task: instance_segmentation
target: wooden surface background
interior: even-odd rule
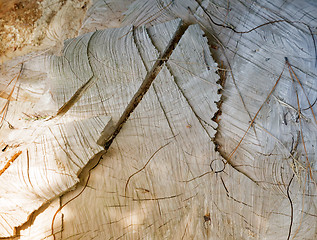
[[[26,40],[32,42],[7,51],[1,56],[0,85],[1,126],[0,131],[0,237],[15,239],[296,239],[317,239],[316,178],[316,158],[317,40],[317,4],[314,0],[261,1],[173,0],[99,1],[84,2],[79,0],[57,1],[50,5],[44,0],[38,3],[37,20]],[[144,85],[153,72],[158,72],[148,90]],[[19,31],[18,26],[7,21],[6,29]],[[12,1],[8,8],[21,6],[18,1]],[[168,46],[172,46],[171,55],[167,57]],[[123,119],[122,129],[116,124]]]

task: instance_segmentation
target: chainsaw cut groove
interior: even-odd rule
[[[111,144],[113,140],[118,134],[129,117],[130,115],[135,109],[141,101],[143,97],[146,93],[150,87],[152,83],[163,67],[164,63],[167,62],[173,51],[176,47],[189,25],[181,21],[180,24],[172,39],[171,39],[164,52],[160,55],[151,69],[146,75],[144,80],[138,90],[134,95],[123,113],[115,126],[111,132],[105,132],[99,139],[97,143],[100,145],[105,147],[107,150]]]

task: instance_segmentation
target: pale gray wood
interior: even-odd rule
[[[169,1],[137,1],[134,6],[140,6],[130,10],[126,21],[137,25],[143,21],[135,16],[144,15],[142,19],[148,19],[144,10],[149,6],[155,6],[151,11],[159,13],[156,22],[163,22],[177,16],[188,20],[190,13],[211,36],[211,43],[217,45],[218,49],[214,53],[219,62],[229,60],[225,66],[229,70],[224,88],[219,125],[215,139],[223,156],[227,158],[236,169],[242,172],[259,184],[261,188],[269,189],[275,195],[274,199],[277,205],[268,207],[264,215],[269,214],[266,218],[271,223],[266,231],[257,237],[279,237],[288,236],[290,225],[290,202],[286,193],[291,178],[295,173],[295,177],[290,189],[290,197],[295,207],[293,213],[292,237],[313,239],[315,235],[316,187],[315,181],[316,171],[315,163],[316,145],[316,120],[309,108],[309,104],[299,84],[295,83],[299,97],[302,110],[301,128],[298,120],[296,95],[294,85],[286,67],[279,83],[273,94],[265,104],[258,117],[234,155],[230,155],[234,150],[243,136],[251,121],[261,106],[280,75],[285,64],[284,56],[288,58],[306,93],[311,104],[316,98],[316,49],[315,44],[316,20],[307,12],[317,12],[316,3],[312,1],[278,1],[273,4],[267,1],[259,3],[255,2],[229,1],[225,3],[221,1],[205,1],[201,3],[205,10],[192,6],[192,1],[181,1],[192,11],[180,11],[176,6],[178,1],[174,1],[166,10]],[[228,28],[233,28],[237,31],[246,31],[269,21],[270,20],[282,20],[282,22],[266,25],[248,33],[236,33]],[[270,212],[282,213],[288,206],[288,216],[270,214]],[[300,133],[302,130],[307,156],[302,141]],[[268,198],[263,198],[259,204],[263,204]],[[214,23],[210,20],[205,11],[209,13]],[[307,166],[306,155],[311,166]],[[316,113],[316,105],[312,108]],[[244,186],[241,195],[246,190]],[[224,46],[223,52],[220,44]]]
[[[317,7],[314,1],[255,1],[136,0],[128,10],[122,28],[94,31],[106,27],[105,22],[98,24],[112,5],[99,1],[94,2],[81,31],[91,32],[65,42],[65,47],[60,56],[45,57],[27,61],[20,89],[21,101],[11,102],[7,119],[15,126],[19,126],[19,118],[23,115],[23,134],[36,127],[64,124],[70,126],[102,117],[116,123],[158,57],[164,50],[177,29],[180,18],[191,25],[184,34],[170,58],[97,166],[91,171],[88,185],[81,195],[65,206],[56,216],[55,239],[253,239],[316,239],[316,218],[316,122],[300,86],[290,78],[287,66],[272,96],[267,97],[283,69],[287,56],[312,105],[316,98],[316,21],[314,17]],[[65,193],[75,184],[57,179],[65,188],[40,189],[40,193],[45,192],[46,200],[65,192],[60,203],[65,204],[83,189],[91,164],[86,167],[79,179],[77,175],[94,153],[100,153],[102,147],[96,146],[92,155],[79,153],[84,158],[79,168],[72,166],[74,179],[79,182],[76,190]],[[12,130],[6,121],[0,132],[2,148],[6,146],[4,139],[12,141],[10,148],[2,153],[2,157],[10,157],[18,150],[19,136],[7,137]],[[48,233],[50,221],[35,221],[31,227],[32,233],[24,232],[20,239],[51,237]],[[0,178],[4,183],[8,182],[5,173],[24,172],[17,168],[22,162],[24,151]],[[93,134],[94,145],[104,128],[103,137],[112,125],[101,124]],[[40,109],[41,120],[26,119],[21,111],[35,113],[35,107]],[[24,222],[29,213],[17,208],[15,214],[19,222]],[[273,24],[267,24],[248,33],[237,33],[233,31],[246,31],[269,21],[282,20]],[[225,68],[226,78],[222,87],[218,82],[220,78],[218,68]],[[0,77],[7,80],[19,70],[16,68]],[[264,102],[261,110],[247,134],[243,137],[251,122]],[[295,84],[302,111],[299,120]],[[35,209],[28,198],[24,198],[26,208]],[[63,139],[63,146],[67,145],[64,137],[56,131],[59,139]],[[18,180],[10,189],[14,195]],[[49,210],[44,210],[43,216],[53,215]],[[118,24],[117,16],[113,13],[114,25]],[[222,113],[213,121],[218,109]],[[307,163],[307,158],[311,168],[311,177]],[[65,162],[68,156],[60,156]],[[40,106],[44,101],[48,107]],[[316,112],[316,104],[311,108]],[[304,147],[300,130],[305,143]],[[59,233],[60,224],[63,230]]]

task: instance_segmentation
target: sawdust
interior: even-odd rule
[[[90,1],[80,0],[0,0],[0,63],[4,62],[14,57],[24,55],[30,52],[39,51],[56,47],[62,48],[64,39],[76,37],[80,28],[88,7],[90,5]]]
[[[41,1],[33,0],[0,0],[0,58],[3,58],[5,56],[10,55],[14,52],[23,48],[24,46],[32,44],[33,40],[32,35],[36,21],[41,17],[42,12],[39,3]]]

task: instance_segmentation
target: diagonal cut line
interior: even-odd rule
[[[168,61],[173,51],[176,47],[189,25],[181,21],[179,26],[172,39],[171,39],[163,53],[161,53],[151,69],[146,75],[144,80],[138,90],[134,95],[117,123],[111,131],[104,131],[104,132],[97,142],[99,145],[104,146],[107,150],[111,144],[113,140],[118,134],[129,117],[130,115],[135,109],[141,101],[143,97],[146,93],[150,87],[152,83],[163,67],[164,63]]]

